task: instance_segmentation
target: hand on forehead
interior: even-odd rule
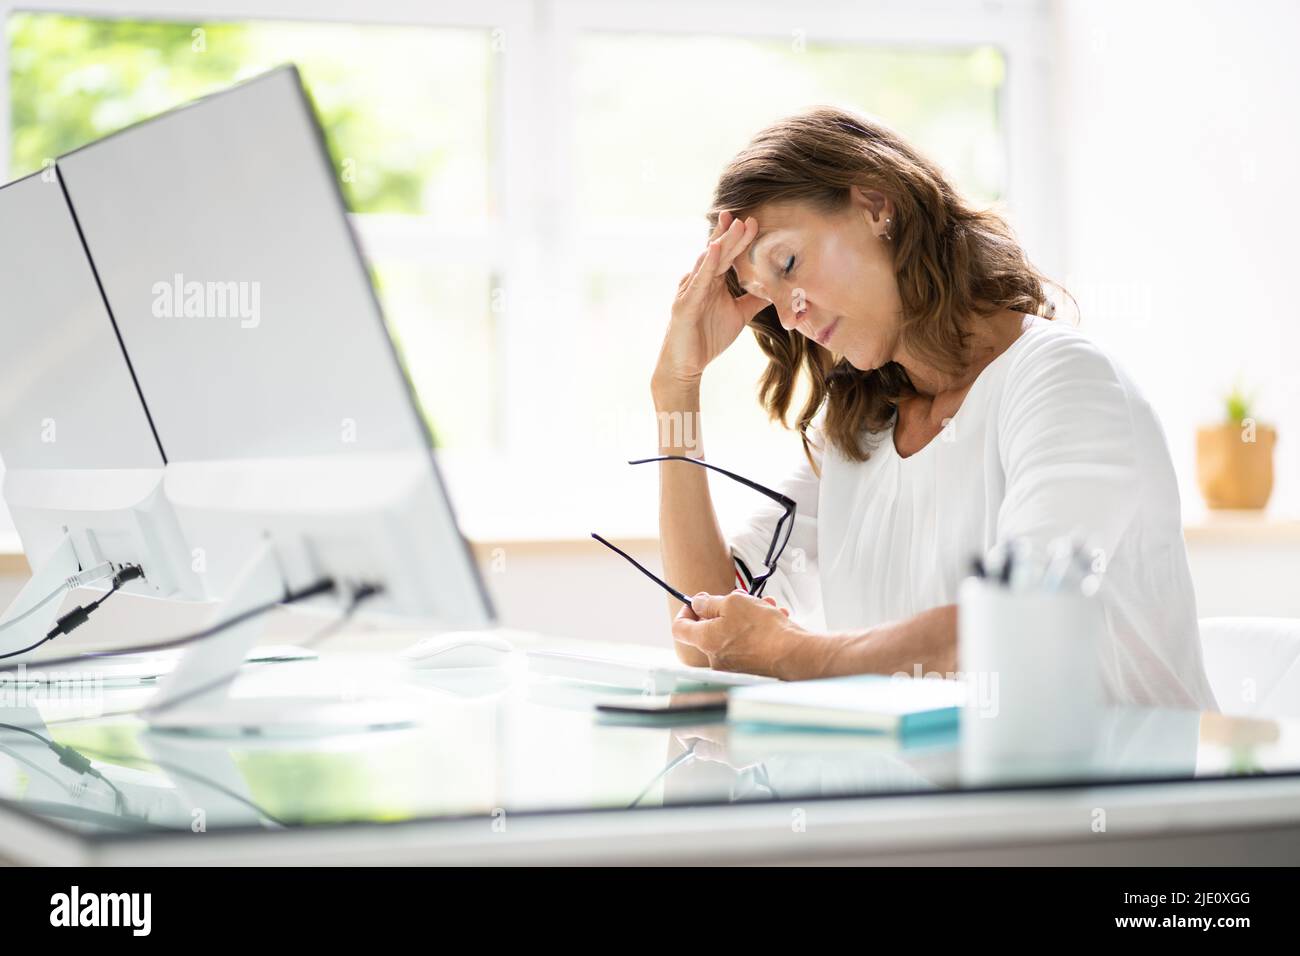
[[[751,212],[747,218],[756,221],[757,227],[753,239],[745,246],[743,255],[738,255],[732,263],[741,288],[761,297],[771,299],[769,287],[779,271],[780,266],[769,261],[774,247],[779,246],[804,224],[811,211],[801,205],[782,203],[765,206]],[[724,217],[729,221],[734,218],[727,212],[720,219],[720,225]]]

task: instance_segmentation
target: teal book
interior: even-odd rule
[[[874,675],[855,676],[761,685],[732,689],[728,697],[728,720],[732,722],[809,729],[906,734],[935,732],[957,726],[966,690],[961,682],[944,679],[923,679]]]

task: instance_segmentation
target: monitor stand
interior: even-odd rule
[[[0,624],[20,616],[56,589],[64,582],[81,571],[71,536],[65,535],[54,550],[37,566],[32,568],[32,576],[0,617]],[[10,653],[32,645],[44,637],[55,623],[63,602],[61,597],[54,600],[22,622],[0,632],[0,654]],[[17,664],[23,658],[12,658],[0,663],[3,666]]]
[[[230,691],[249,651],[259,643],[271,612],[254,616],[188,646],[174,670],[159,681],[158,691],[140,711],[152,731],[188,734],[212,738],[285,737],[313,737],[409,726],[419,723],[427,711],[420,689],[402,684],[385,693],[357,693],[350,690],[302,695],[231,696]],[[285,580],[271,540],[263,542],[235,579],[226,600],[218,605],[207,627],[238,616],[254,608],[285,597]],[[285,677],[287,669],[306,665],[286,664],[276,669],[276,677]],[[210,687],[221,676],[227,679]]]

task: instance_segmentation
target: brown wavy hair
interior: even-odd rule
[[[725,168],[716,186],[708,219],[712,228],[723,210],[744,218],[770,202],[804,202],[828,213],[844,209],[853,186],[879,191],[895,203],[890,233],[902,309],[900,339],[912,353],[947,373],[958,373],[967,365],[965,323],[973,316],[988,317],[1004,309],[1053,318],[1056,312],[1044,289],[1052,284],[1030,264],[1004,219],[994,211],[975,208],[958,193],[939,168],[898,134],[883,125],[844,110],[820,107],[793,116],[764,129]],[[874,436],[892,424],[898,401],[916,392],[905,370],[894,362],[866,373],[797,332],[783,329],[774,306],[767,307],[750,323],[754,334],[769,362],[759,382],[759,397],[772,419],[785,426],[801,369],[811,388],[796,423],[811,463],[807,428],[824,402],[827,406],[824,430],[831,444],[850,460],[865,461],[875,444]],[[733,268],[726,277],[734,296],[743,294]]]

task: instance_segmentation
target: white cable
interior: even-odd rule
[[[73,590],[113,576],[115,567],[109,562],[105,562],[89,570],[82,571],[67,578],[54,590],[31,607],[15,617],[0,623],[0,632],[16,626],[35,614],[54,600]]]

